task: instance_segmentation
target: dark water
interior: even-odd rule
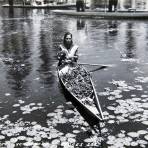
[[[55,16],[48,10],[5,9],[0,8],[0,73],[0,129],[1,133],[0,136],[1,146],[20,147],[77,147],[100,147],[108,147],[112,148],[121,147],[148,147],[148,121],[148,93],[147,89],[148,77],[147,78],[148,70],[147,66],[148,64],[148,21],[112,20],[100,20],[88,19],[72,18],[64,16]],[[102,126],[102,139],[98,133],[94,133],[89,125],[70,102],[67,102],[59,84],[56,71],[57,60],[56,59],[57,47],[62,41],[62,37],[66,31],[70,31],[73,35],[74,42],[79,45],[79,62],[90,63],[108,64],[110,65],[107,69],[103,69],[92,73],[93,80],[95,84],[104,114],[106,120]],[[85,66],[89,71],[98,67]]]

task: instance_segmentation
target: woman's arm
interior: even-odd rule
[[[59,65],[63,64],[65,62],[66,58],[66,54],[61,48],[61,46],[59,46],[59,52],[57,54],[57,58],[59,61]]]
[[[73,57],[72,58],[73,61],[76,62],[77,62],[78,58],[78,47],[75,52]]]

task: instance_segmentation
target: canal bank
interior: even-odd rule
[[[52,10],[52,13],[58,15],[63,15],[77,17],[89,18],[108,19],[148,19],[148,12],[105,12],[95,11],[97,12],[93,11],[80,12],[76,12],[75,10]]]
[[[13,8],[22,8],[37,9],[70,9],[75,7],[75,4],[66,4],[52,5],[21,5],[17,4],[19,5],[13,5]],[[6,4],[1,7],[7,8],[11,7],[7,4]]]

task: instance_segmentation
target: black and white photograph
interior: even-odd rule
[[[0,0],[0,148],[148,148],[148,46],[148,0]]]

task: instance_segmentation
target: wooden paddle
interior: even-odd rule
[[[105,65],[101,66],[95,69],[88,71],[91,72],[95,72],[95,71],[103,69],[109,67],[107,66],[103,66]]]
[[[97,66],[101,66],[110,67],[114,67],[116,65],[112,64],[97,64],[85,63],[79,63],[77,64],[84,65]]]
[[[96,105],[99,111],[101,117],[101,121],[105,120],[104,119],[103,113],[101,107],[100,103],[99,102],[98,96],[93,82],[91,79],[92,86],[94,91],[94,94],[96,98],[95,102],[96,100]]]
[[[95,72],[95,71],[103,69],[108,67],[112,67],[116,66],[112,64],[111,66],[111,64],[109,65],[96,64],[84,63],[80,63],[78,64],[83,65],[96,66],[100,66],[95,69],[88,71],[91,72]]]

